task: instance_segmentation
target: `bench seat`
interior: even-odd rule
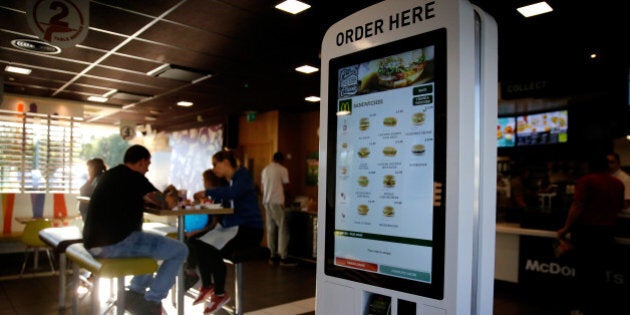
[[[47,245],[53,249],[53,253],[58,257],[59,265],[59,309],[65,309],[66,291],[66,277],[67,261],[65,252],[66,252],[67,247],[75,243],[82,242],[82,234],[80,229],[75,226],[68,226],[64,227],[52,227],[43,229],[39,233],[39,238]]]

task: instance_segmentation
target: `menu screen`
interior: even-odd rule
[[[547,112],[543,113],[517,116],[517,146],[528,145],[538,145],[564,143],[568,141],[568,110],[561,110],[559,111]]]
[[[516,121],[515,117],[498,117],[497,134],[497,147],[515,147],[516,138]]]
[[[331,60],[330,74],[329,127],[328,198],[326,250],[326,273],[385,287],[435,297],[441,297],[443,284],[444,202],[446,146],[445,53],[445,30],[439,30]]]

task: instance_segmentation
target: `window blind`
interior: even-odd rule
[[[75,165],[85,168],[79,156],[81,147],[80,140],[82,118],[45,114],[16,112],[14,111],[0,110],[0,192],[26,193],[30,192],[61,193],[77,192],[81,184]]]

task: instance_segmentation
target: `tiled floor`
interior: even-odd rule
[[[269,265],[265,262],[251,262],[244,265],[244,311],[250,315],[315,315],[315,264],[302,261],[296,268],[286,268]],[[45,272],[34,277],[30,276],[18,280],[15,275],[19,272],[22,256],[17,254],[0,254],[0,315],[70,314],[70,309],[59,311],[57,307],[58,285],[58,276]],[[544,294],[533,292],[524,292],[514,285],[500,282],[495,284],[494,315],[568,315],[569,311],[559,294]],[[202,314],[203,304],[192,306],[193,297],[189,295],[185,300],[186,314]],[[177,314],[176,309],[170,305],[170,297],[163,302],[167,314]],[[227,291],[233,293],[232,278],[232,268],[229,268]],[[88,312],[87,298],[81,302],[80,315]],[[217,315],[227,315],[226,311],[221,310]],[[109,281],[103,281],[106,285]]]
[[[314,314],[315,304],[315,264],[303,262],[296,267],[287,267],[271,266],[265,262],[249,262],[244,265],[243,273],[245,281],[243,308],[246,314],[259,315],[281,315]],[[21,280],[16,276],[19,272],[22,259],[22,254],[0,254],[0,314],[4,315],[59,314],[72,314],[70,309],[58,311],[58,275],[50,273],[40,261],[40,268],[36,274],[26,274]],[[204,304],[192,306],[193,296],[189,293],[185,298],[185,314],[203,314]],[[166,314],[177,314],[177,309],[170,304],[170,295],[163,303]],[[227,292],[233,293],[233,268],[228,268],[228,275]],[[89,313],[89,297],[80,301],[80,314]],[[101,293],[107,293],[109,281],[102,281]],[[225,315],[229,313],[221,309],[216,315]],[[66,304],[70,304],[69,297]]]

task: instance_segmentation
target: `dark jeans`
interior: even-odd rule
[[[255,247],[260,245],[263,237],[263,229],[257,229],[240,226],[236,236],[231,240],[220,250],[196,238],[188,240],[189,244],[193,248],[197,257],[198,265],[203,287],[207,287],[214,283],[215,294],[221,294],[225,293],[226,266],[222,259],[230,256],[235,250],[250,247]]]
[[[612,306],[612,291],[606,280],[606,273],[611,267],[613,260],[613,254],[615,241],[614,236],[614,227],[588,226],[576,226],[571,232],[571,238],[575,245],[576,255],[576,271],[578,299],[580,303],[580,308],[586,314],[614,314],[608,312]]]

